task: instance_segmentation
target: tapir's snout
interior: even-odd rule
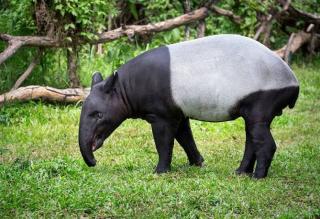
[[[120,124],[111,124],[102,128],[95,128],[95,132],[94,130],[93,132],[91,128],[86,126],[85,123],[80,123],[79,136],[79,144],[81,153],[83,158],[87,165],[91,167],[96,165],[96,160],[95,160],[93,152],[94,152],[100,148],[103,144],[105,140],[114,130]]]
[[[96,165],[96,161],[94,157],[92,160],[88,159],[88,160],[85,159],[86,164],[90,167],[94,167]]]
[[[79,135],[79,144],[81,153],[83,158],[85,162],[88,166],[92,167],[96,165],[96,161],[93,154],[92,146],[89,144],[85,144],[81,139],[81,135]]]
[[[96,143],[97,142],[93,140],[96,139],[90,136],[92,136],[92,132],[88,129],[90,128],[83,126],[80,122],[79,134],[78,139],[81,153],[83,158],[85,162],[88,166],[92,167],[96,165],[96,161],[93,154],[93,147]]]

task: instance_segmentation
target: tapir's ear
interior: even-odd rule
[[[107,93],[109,93],[113,88],[116,81],[118,77],[118,73],[116,72],[114,72],[113,75],[109,76],[106,80],[104,86],[104,91]]]
[[[95,72],[92,77],[92,81],[91,86],[92,87],[96,84],[102,81],[103,80],[102,76],[100,72]]]

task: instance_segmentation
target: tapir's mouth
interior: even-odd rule
[[[104,140],[102,136],[99,134],[95,134],[93,138],[92,145],[92,150],[93,152],[100,148],[102,145]]]

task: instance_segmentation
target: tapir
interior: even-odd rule
[[[273,52],[263,45],[252,39],[237,35],[216,35],[160,47],[143,53],[132,59],[120,67],[115,73],[103,80],[101,73],[95,73],[92,78],[91,91],[82,106],[79,129],[79,140],[80,150],[85,162],[89,166],[96,166],[96,161],[93,152],[102,146],[105,139],[127,118],[140,118],[151,124],[152,132],[159,158],[155,173],[163,173],[170,170],[174,140],[178,142],[186,152],[190,165],[202,166],[204,160],[197,148],[190,127],[190,119],[212,122],[230,121],[240,117],[244,118],[246,137],[244,155],[239,167],[236,171],[237,174],[246,174],[258,179],[266,176],[277,147],[270,131],[270,125],[275,116],[279,116],[286,107],[293,108],[298,97],[299,91],[299,84],[293,72],[287,64]]]

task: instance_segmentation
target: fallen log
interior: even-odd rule
[[[29,86],[25,87],[21,87],[15,90],[0,95],[0,106],[6,103],[21,101],[36,100],[44,100],[50,102],[71,103],[75,103],[84,100],[89,94],[90,88],[83,89],[81,88],[76,88],[58,89],[46,86],[47,87],[41,86]]]

